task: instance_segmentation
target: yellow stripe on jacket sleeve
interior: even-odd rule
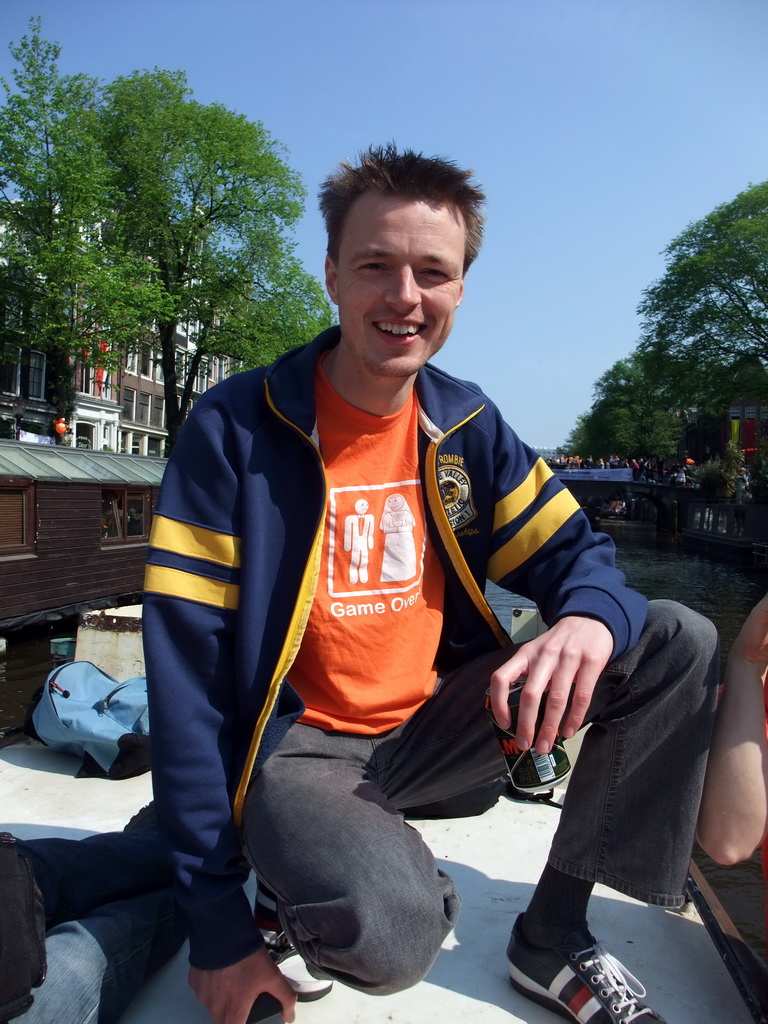
[[[239,585],[225,582],[167,567],[149,564],[146,571],[145,590],[149,592],[179,598],[220,608],[236,610],[239,602]]]
[[[150,545],[155,548],[194,558],[211,561],[226,566],[236,568],[240,567],[240,538],[164,517],[156,514],[153,518],[150,540]]]
[[[521,514],[533,503],[543,486],[553,475],[552,471],[548,468],[541,458],[538,458],[525,479],[510,493],[497,503],[495,510],[493,528],[495,532]]]
[[[578,503],[566,489],[558,492],[505,544],[489,559],[488,574],[492,582],[497,582],[522,564],[550,539],[579,508]]]

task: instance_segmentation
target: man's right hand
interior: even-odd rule
[[[295,1020],[296,995],[264,947],[243,960],[224,968],[212,970],[204,970],[192,967],[189,973],[189,982],[198,1000],[206,1006],[214,1024],[246,1024],[249,1013],[257,997],[265,991],[271,994],[281,1003],[283,1020],[289,1024]]]

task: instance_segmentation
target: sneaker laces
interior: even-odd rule
[[[573,959],[581,961],[583,957],[589,957],[580,964],[582,970],[594,969],[596,973],[591,978],[593,984],[603,984],[601,995],[606,999],[613,991],[617,999],[611,1003],[611,1010],[620,1017],[621,1024],[627,1024],[644,1014],[653,1012],[648,1006],[638,1006],[637,1000],[646,997],[646,990],[639,980],[627,970],[621,962],[610,953],[602,941],[597,941],[595,945],[573,955]]]

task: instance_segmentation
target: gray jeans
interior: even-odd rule
[[[434,696],[404,724],[381,736],[355,736],[295,724],[251,784],[244,809],[244,839],[247,854],[259,877],[277,894],[282,924],[306,961],[326,975],[363,990],[383,994],[405,989],[425,976],[457,918],[460,901],[451,879],[441,871],[417,831],[405,821],[401,809],[451,797],[498,777],[505,769],[483,704],[490,674],[511,655],[508,649],[487,654],[445,677]],[[718,635],[709,620],[672,601],[651,602],[646,626],[636,647],[610,665],[598,683],[588,714],[589,721],[549,857],[551,864],[567,874],[606,884],[635,898],[668,907],[680,906],[693,841],[718,682]]]

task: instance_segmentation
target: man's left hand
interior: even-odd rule
[[[522,645],[509,660],[491,675],[490,695],[494,716],[502,728],[508,728],[510,723],[508,696],[512,684],[521,676],[527,677],[520,700],[515,740],[522,751],[532,746],[540,753],[549,753],[558,734],[570,739],[581,727],[599,677],[611,658],[613,650],[613,638],[607,627],[595,619],[567,615],[542,635]],[[545,691],[547,693],[546,710],[538,734],[534,736],[539,707]],[[569,713],[560,726],[567,709]]]

